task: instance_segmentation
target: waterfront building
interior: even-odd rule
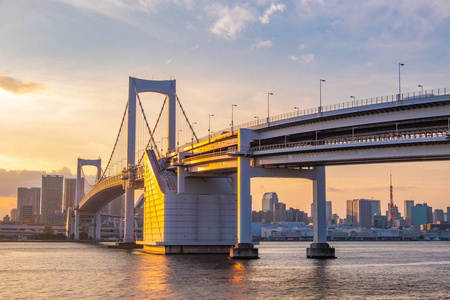
[[[424,204],[416,204],[412,209],[412,225],[417,228],[420,228],[420,225],[424,225],[432,222],[432,208],[428,206],[427,207],[427,203],[422,203]]]
[[[347,200],[347,222],[351,222],[356,224],[358,226],[369,228],[373,226],[373,210],[377,208],[379,200],[357,199]],[[372,201],[376,201],[375,205]]]
[[[268,192],[264,194],[262,200],[262,210],[265,211],[269,211],[273,212],[274,210],[274,204],[278,203],[278,199],[279,201],[277,194],[274,192]]]
[[[374,228],[385,229],[387,228],[387,216],[378,214],[376,215],[374,215]]]
[[[286,210],[286,222],[303,222],[307,223],[308,221],[308,214],[298,209],[290,208],[288,209],[290,210]]]
[[[276,222],[286,222],[286,204],[279,202],[281,203],[276,203],[275,202],[274,207],[273,216],[274,214],[273,221]]]
[[[75,204],[76,194],[76,179],[65,178],[64,181],[64,198],[63,211],[68,211],[70,207],[71,208],[74,208]]]
[[[34,213],[34,207],[31,205],[21,205],[20,208],[20,224],[34,224],[34,216],[33,211]]]
[[[444,211],[441,209],[435,209],[433,213],[433,223],[437,223],[442,221],[446,221],[444,219]]]
[[[16,221],[20,221],[20,212],[17,208],[13,208],[10,213],[11,218],[10,218],[12,222]]]
[[[29,206],[25,210],[26,213],[29,213],[29,207],[33,208],[32,209],[31,223],[27,224],[32,224],[38,217],[40,213],[40,202],[41,188],[37,187],[27,188],[23,187],[19,187],[17,195],[17,209],[19,213],[18,219],[22,222],[23,217],[22,214],[22,206]],[[26,220],[29,221],[27,214]]]
[[[404,209],[405,219],[410,227],[412,224],[412,208],[414,205],[414,200],[405,200],[404,203]]]
[[[264,211],[260,210],[262,211],[252,211],[252,222],[259,223],[269,223],[273,221],[273,212],[268,211]]]
[[[374,216],[377,215],[381,215],[381,201],[379,200],[373,200],[372,198],[371,202],[372,206],[371,217],[371,224],[373,227],[374,223]]]
[[[326,213],[327,225],[333,224],[332,223],[332,202],[330,201],[326,201]]]
[[[57,175],[42,175],[42,189],[41,212],[41,223],[46,224],[54,224],[55,213],[61,212],[62,208],[63,192],[63,176]]]

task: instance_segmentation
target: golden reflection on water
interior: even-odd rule
[[[243,263],[239,261],[236,261],[234,265],[232,265],[231,270],[231,275],[230,282],[235,284],[236,283],[244,282],[246,279],[246,269]]]
[[[156,255],[141,253],[138,257],[140,260],[140,267],[137,276],[138,280],[136,283],[136,288],[140,290],[144,294],[157,294],[159,295],[169,293],[170,282],[168,279],[169,273],[167,256],[163,255]]]

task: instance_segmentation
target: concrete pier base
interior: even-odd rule
[[[333,259],[336,258],[335,253],[335,248],[330,247],[328,243],[312,243],[308,249],[307,247],[307,258],[329,259]]]
[[[258,259],[258,249],[254,247],[255,246],[251,243],[238,243],[233,247],[229,249],[230,258],[233,259]]]
[[[228,254],[230,246],[220,245],[206,245],[202,246],[188,245],[143,245],[143,252],[147,253],[156,254],[216,254]]]

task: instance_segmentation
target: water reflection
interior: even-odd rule
[[[168,279],[170,271],[168,267],[168,256],[160,255],[150,255],[143,253],[138,255],[140,261],[137,276],[136,287],[141,293],[145,295],[156,294],[162,296],[165,294],[170,294],[172,293],[168,290],[170,279]]]
[[[236,299],[243,295],[247,294],[248,288],[247,276],[249,271],[246,262],[231,260],[225,256],[219,255],[163,255],[141,254],[137,255],[139,260],[138,267],[136,271],[137,277],[135,281],[136,294],[160,298],[181,298],[185,299],[196,298],[213,298],[217,299],[218,295],[227,295],[229,298]]]

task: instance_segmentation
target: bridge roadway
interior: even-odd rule
[[[184,145],[161,159],[167,169],[185,168],[190,175],[200,174],[213,177],[225,173],[231,174],[236,173],[238,162],[237,156],[250,156],[252,167],[271,168],[286,168],[290,169],[332,165],[432,160],[450,160],[449,134],[450,122],[450,95],[428,97],[419,97],[406,100],[371,104],[361,106],[341,107],[318,114],[317,112],[306,115],[291,115],[283,119],[272,118],[268,122],[254,121],[234,128],[246,128],[251,130],[251,137],[247,145],[238,145],[238,130],[227,129],[212,137],[204,137],[200,142]],[[132,182],[138,188],[143,186],[144,168],[141,164],[128,170],[102,180],[81,200],[79,207],[79,211],[97,211],[113,199],[123,194],[127,183]],[[185,158],[180,159],[180,151]]]

